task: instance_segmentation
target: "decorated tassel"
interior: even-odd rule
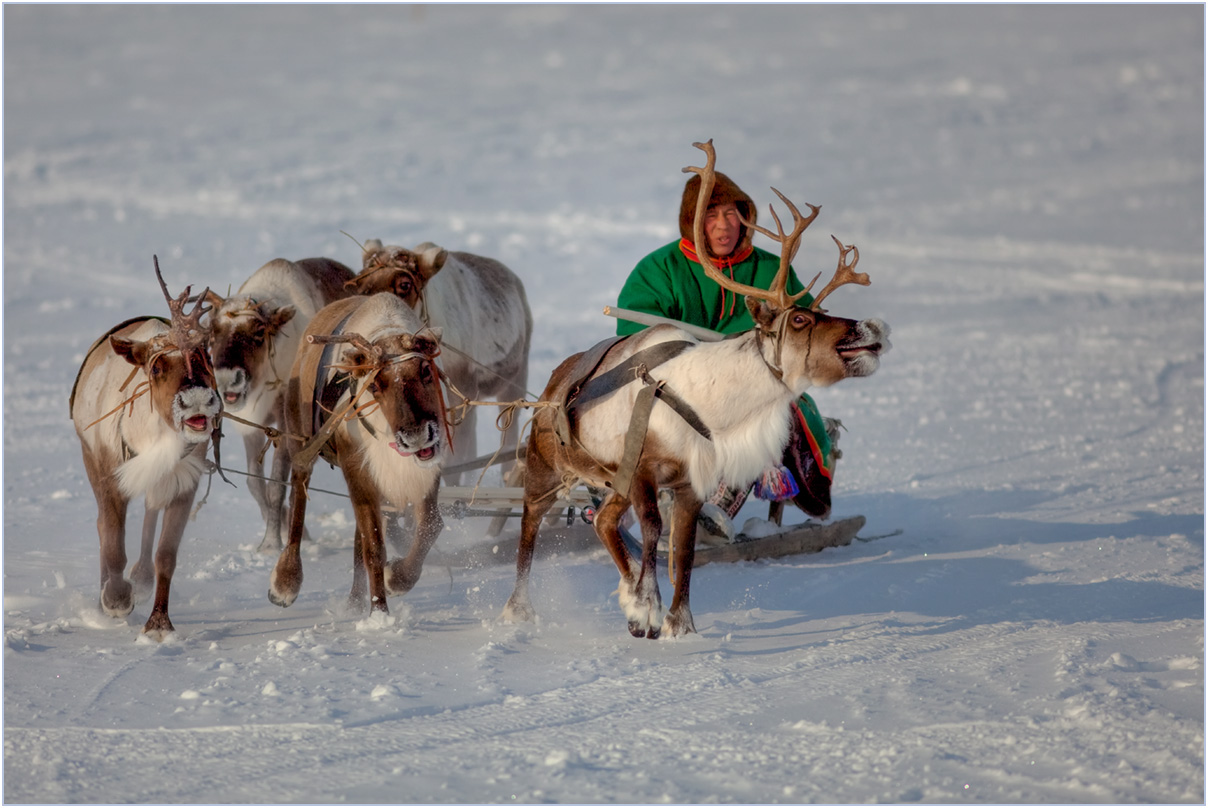
[[[771,501],[779,501],[789,499],[799,494],[799,487],[793,475],[785,468],[781,466],[776,466],[764,472],[762,476],[756,480],[753,493],[760,499]]]

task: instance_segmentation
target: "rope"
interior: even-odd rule
[[[450,344],[442,342],[442,347],[456,353],[481,369],[494,376],[498,379],[505,382],[512,388],[520,391],[531,398],[536,399],[538,396],[522,387],[512,380],[496,372],[480,362],[464,351]],[[427,321],[425,318],[425,323],[427,326]]]

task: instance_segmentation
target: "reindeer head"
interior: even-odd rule
[[[442,268],[448,257],[448,251],[428,241],[411,250],[398,246],[383,246],[379,239],[370,239],[363,247],[363,269],[355,278],[345,284],[347,288],[353,288],[357,294],[368,295],[384,292],[393,293],[413,309],[417,309],[424,289],[433,276]]]
[[[710,139],[707,143],[693,143],[707,155],[706,167],[685,167],[684,171],[698,174],[702,178],[693,230],[697,254],[707,275],[728,291],[746,296],[746,304],[756,324],[765,361],[791,390],[800,393],[813,386],[828,386],[844,378],[871,375],[879,367],[879,355],[889,349],[889,326],[878,319],[859,321],[829,316],[821,307],[821,302],[835,290],[844,284],[870,285],[867,274],[853,271],[860,257],[855,246],[845,246],[832,235],[840,251],[838,265],[832,279],[807,306],[796,305],[813,287],[821,273],[816,276],[805,289],[791,296],[787,291],[790,264],[798,249],[801,236],[821,211],[819,206],[808,205],[811,214],[803,217],[796,206],[776,189],[772,189],[794,216],[794,229],[786,235],[774,208],[771,213],[777,227],[777,234],[744,219],[745,225],[781,244],[780,265],[771,288],[766,290],[735,282],[716,269],[709,258],[704,235],[704,217],[715,179],[715,152]]]
[[[211,319],[212,331],[210,343],[218,387],[227,408],[237,412],[245,406],[250,393],[263,384],[273,381],[271,366],[273,341],[283,327],[295,317],[296,309],[290,305],[277,307],[249,296],[232,296],[225,299],[208,289],[205,298],[214,310]]]
[[[112,335],[109,340],[114,352],[145,372],[152,409],[170,426],[188,442],[197,443],[207,440],[217,427],[222,410],[207,350],[209,327],[201,324],[201,318],[211,310],[202,306],[208,290],[200,297],[191,313],[185,315],[184,308],[192,286],[188,287],[174,300],[168,292],[155,257],[155,271],[171,314],[170,331],[141,342]]]
[[[308,336],[310,343],[350,343],[335,366],[350,373],[356,382],[356,389],[365,389],[372,397],[372,402],[359,401],[357,405],[362,417],[382,421],[373,428],[384,428],[390,445],[401,457],[412,457],[421,467],[442,462],[444,453],[450,442],[450,435],[436,359],[440,352],[441,328],[423,330],[416,334],[394,332],[379,336],[371,341],[356,333],[328,336]]]

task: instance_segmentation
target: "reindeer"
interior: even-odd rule
[[[270,577],[269,601],[287,608],[300,592],[303,575],[299,551],[306,506],[306,489],[318,453],[342,469],[353,505],[356,524],[350,609],[364,611],[367,581],[372,611],[388,613],[387,596],[407,593],[419,579],[425,557],[444,527],[437,505],[437,493],[449,437],[440,377],[435,361],[440,352],[441,331],[425,327],[416,313],[395,295],[389,293],[347,298],[325,306],[311,321],[293,367],[287,388],[285,414],[292,461],[289,538]],[[417,513],[416,537],[406,557],[385,564],[381,508],[384,499],[399,509],[411,504]]]
[[[171,313],[170,324],[155,316],[130,319],[108,331],[90,349],[80,369],[69,400],[70,413],[81,442],[85,468],[97,502],[101,576],[100,607],[113,618],[124,617],[133,611],[135,592],[145,593],[155,581],[154,607],[141,632],[161,641],[175,630],[168,615],[169,592],[179,546],[206,460],[207,446],[212,439],[217,463],[222,407],[206,348],[208,329],[200,320],[209,311],[199,299],[190,315],[183,312],[191,287],[174,300],[169,294],[155,258],[155,271]],[[133,584],[123,577],[126,564],[125,524],[129,500],[144,494],[145,510],[140,556],[130,572]],[[163,528],[153,562],[152,555],[160,510],[164,511]]]
[[[534,620],[528,585],[538,526],[560,489],[580,481],[611,490],[594,518],[595,530],[620,571],[619,601],[634,637],[678,636],[695,631],[689,600],[697,518],[702,504],[722,480],[743,486],[779,460],[789,436],[790,404],[808,388],[874,373],[888,344],[889,327],[879,320],[854,321],[827,315],[819,304],[844,283],[869,284],[867,274],[854,272],[859,251],[841,244],[837,273],[807,308],[794,304],[818,279],[794,297],[786,293],[788,270],[801,236],[820,211],[804,218],[787,198],[775,191],[793,213],[796,227],[786,235],[773,209],[779,234],[755,228],[783,245],[779,270],[770,290],[734,283],[709,262],[702,223],[714,183],[715,153],[711,142],[693,144],[707,155],[705,168],[686,167],[702,177],[693,236],[706,273],[725,288],[744,296],[757,327],[725,341],[703,343],[675,326],[659,325],[625,338],[615,338],[567,359],[554,371],[541,399],[527,446],[524,502],[515,587],[501,615],[507,621]],[[672,562],[676,574],[672,604],[664,616],[656,576],[656,547],[662,528],[657,495],[661,487],[672,491]],[[641,525],[641,560],[632,559],[618,531],[619,520],[632,503]]]
[[[206,298],[213,308],[211,350],[218,384],[228,415],[235,415],[236,430],[242,435],[247,458],[248,487],[266,523],[259,553],[279,552],[283,543],[285,508],[284,484],[289,468],[288,447],[278,441],[268,481],[264,476],[264,458],[267,450],[265,428],[284,424],[285,381],[289,377],[303,331],[310,320],[324,305],[352,294],[344,286],[355,274],[341,263],[325,258],[309,258],[294,262],[279,257],[262,266],[246,280],[235,295],[224,298],[210,291]]]
[[[508,268],[494,259],[463,252],[450,252],[427,241],[412,250],[397,246],[383,246],[381,240],[371,239],[363,247],[363,270],[351,284],[360,295],[391,291],[421,315],[425,324],[443,331],[442,371],[454,390],[472,401],[490,395],[511,400],[526,396],[532,317],[522,281]],[[457,427],[451,465],[476,458],[476,406],[465,407],[464,418]],[[516,446],[519,424],[514,418],[504,428],[503,446]],[[507,461],[503,466],[505,479],[510,478],[514,464]]]

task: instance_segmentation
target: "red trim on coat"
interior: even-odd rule
[[[822,457],[821,451],[812,433],[809,428],[804,416],[799,407],[794,402],[793,409],[795,414],[799,421],[803,431],[807,437],[810,448],[820,473],[828,479],[833,481],[831,469],[827,468]]]
[[[754,245],[748,245],[741,250],[726,257],[711,259],[715,267],[722,271],[729,270],[730,279],[733,280],[733,267],[749,258],[754,252]],[[680,250],[689,261],[701,264],[693,241],[682,237],[679,246]],[[731,293],[732,297],[729,310],[724,316],[733,317],[737,296]],[[727,290],[719,285],[722,300],[721,308],[724,313]]]

